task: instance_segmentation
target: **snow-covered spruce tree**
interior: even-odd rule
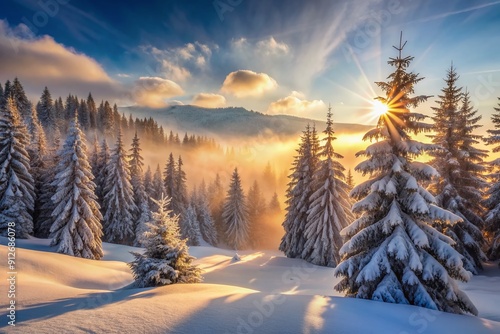
[[[90,92],[88,96],[86,102],[89,114],[89,124],[91,129],[96,130],[97,128],[97,121],[98,123],[97,116],[97,108],[94,100]]]
[[[217,232],[210,212],[209,203],[207,197],[207,191],[205,186],[203,182],[197,194],[196,203],[196,209],[199,225],[201,235],[204,240],[209,244],[213,246],[217,246],[218,239],[217,238]]]
[[[441,149],[430,153],[433,158],[430,164],[437,170],[440,176],[431,186],[430,190],[436,198],[437,205],[450,211],[459,216],[463,221],[451,226],[437,224],[436,227],[455,241],[454,247],[464,256],[464,268],[475,274],[482,268],[481,261],[486,259],[481,249],[484,239],[481,230],[484,224],[481,217],[483,209],[481,205],[482,199],[482,190],[487,186],[482,174],[486,169],[482,160],[486,156],[485,152],[474,147],[480,137],[472,133],[478,127],[477,123],[480,119],[470,105],[468,94],[464,95],[456,85],[458,78],[456,71],[453,66],[447,71],[446,84],[437,102],[438,106],[434,108],[434,130],[435,134],[431,136],[434,144],[439,145]]]
[[[267,207],[266,202],[260,189],[258,182],[255,180],[253,184],[250,188],[247,195],[247,204],[249,227],[249,246],[256,249],[261,242],[266,236],[265,224],[263,220],[267,213]]]
[[[487,164],[484,160],[488,157],[488,151],[474,147],[482,141],[483,136],[474,132],[483,126],[477,123],[481,120],[482,116],[476,114],[479,112],[472,106],[469,92],[466,91],[462,100],[462,105],[459,111],[459,119],[458,126],[461,139],[460,148],[463,154],[459,162],[461,166],[462,182],[461,186],[462,190],[462,197],[467,199],[468,211],[464,216],[474,225],[480,230],[484,228],[484,222],[481,217],[484,213],[485,209],[481,202],[484,197],[484,192],[488,185],[487,181],[484,175],[488,171]],[[459,236],[465,245],[469,253],[472,253],[472,247],[469,248],[468,240],[463,236]],[[477,241],[481,246],[477,251],[482,253],[480,249],[484,243],[483,235],[477,237]],[[459,228],[463,224],[458,224]],[[484,255],[480,256],[485,259]],[[472,229],[473,227],[466,227]]]
[[[131,245],[135,238],[135,226],[133,217],[138,210],[134,202],[132,186],[130,182],[130,174],[129,167],[122,139],[121,130],[118,135],[117,142],[115,148],[112,152],[109,163],[107,167],[107,175],[104,187],[104,216],[103,220],[105,240],[109,242]]]
[[[186,175],[182,168],[183,165],[182,158],[179,156],[177,164],[175,161],[172,153],[170,153],[168,161],[165,168],[164,177],[164,185],[167,197],[171,198],[169,209],[175,214],[181,215],[181,219],[182,221],[182,216],[188,205],[186,183]]]
[[[0,111],[0,235],[6,236],[9,228],[9,223],[15,222],[16,238],[26,238],[33,233],[33,222],[32,215],[34,207],[34,181],[30,172],[29,159],[29,155],[26,149],[29,143],[29,138],[25,135],[26,131],[16,107],[12,98],[8,97],[5,106]]]
[[[271,198],[267,209],[270,214],[280,214],[281,212],[281,208],[277,193],[275,192],[274,192],[272,197]]]
[[[42,178],[42,185],[38,199],[40,203],[40,211],[37,219],[35,235],[40,238],[48,238],[50,234],[50,230],[56,218],[51,215],[55,208],[54,202],[52,200],[52,196],[57,192],[57,186],[52,184],[55,176],[54,171],[58,165],[60,160],[58,152],[60,148],[60,138],[59,132],[56,127],[56,131],[53,135],[54,140],[44,159],[44,170]]]
[[[225,235],[228,246],[236,250],[244,249],[249,245],[249,225],[247,208],[239,174],[238,173],[237,168],[234,169],[224,205],[222,217],[226,228]]]
[[[225,199],[224,188],[219,174],[217,173],[215,177],[214,181],[209,184],[207,197],[209,202],[210,212],[213,219],[217,234],[217,239],[219,242],[225,240],[225,228],[222,216],[224,201]]]
[[[99,155],[100,151],[99,146],[97,135],[94,131],[94,138],[92,144],[92,151],[90,155],[89,161],[92,171],[93,175],[97,178],[99,165]]]
[[[437,175],[434,168],[413,160],[424,152],[433,149],[433,145],[425,144],[412,139],[409,133],[418,133],[429,127],[421,122],[424,116],[410,111],[429,96],[412,96],[415,84],[422,80],[417,74],[406,71],[414,57],[400,55],[404,45],[400,41],[399,55],[388,62],[396,70],[388,76],[388,82],[376,82],[387,96],[376,98],[389,107],[388,112],[380,118],[377,127],[369,131],[363,138],[378,140],[357,154],[369,158],[356,167],[357,171],[370,175],[370,179],[355,187],[350,194],[360,201],[353,206],[353,211],[362,215],[342,231],[347,240],[341,250],[342,261],[335,270],[335,275],[343,278],[335,287],[336,291],[345,292],[347,296],[393,303],[408,304],[454,313],[469,313],[477,315],[477,310],[465,294],[459,289],[455,279],[467,281],[472,275],[463,268],[462,257],[452,246],[453,241],[432,227],[434,223],[452,224],[460,221],[459,217],[435,205],[435,198],[419,185],[420,181]]]
[[[346,176],[346,181],[345,181],[348,186],[350,191],[354,188],[355,185],[354,180],[351,169],[349,169]]]
[[[170,199],[169,204],[169,210],[174,214],[180,214],[180,212],[175,212],[172,207],[174,203],[172,202],[176,202],[175,195],[176,197],[176,165],[173,153],[170,153],[168,160],[165,167],[164,174],[164,185],[165,195]]]
[[[192,264],[194,258],[189,255],[186,240],[181,239],[178,224],[178,216],[172,214],[167,208],[168,204],[168,200],[163,197],[157,203],[158,210],[152,214],[152,221],[148,225],[148,230],[142,235],[142,244],[145,248],[144,254],[138,253],[132,253],[136,259],[129,264],[133,273],[135,281],[135,285],[140,288],[145,287],[160,286],[177,283],[197,283],[202,281],[201,270]]]
[[[86,102],[86,100],[82,99],[81,98],[77,112],[78,116],[79,123],[81,127],[84,131],[87,131],[90,127],[90,120],[89,111]]]
[[[161,199],[163,195],[166,195],[166,191],[164,185],[160,168],[160,165],[158,164],[152,179],[152,185],[151,192],[150,196],[152,200],[157,200]],[[156,204],[154,201],[150,201],[150,206],[151,208],[155,208]]]
[[[488,176],[491,184],[486,193],[486,197],[484,204],[487,210],[485,217],[486,231],[492,235],[492,241],[487,254],[490,260],[496,260],[500,259],[500,158],[498,158],[489,163],[492,170]],[[492,116],[491,119],[495,129],[487,129],[488,135],[485,140],[488,145],[496,145],[492,150],[493,154],[500,152],[500,101],[497,107],[494,108],[495,111]]]
[[[34,189],[35,197],[33,217],[34,227],[34,234],[38,235],[41,228],[39,217],[42,209],[43,203],[42,195],[44,191],[43,188],[47,186],[46,179],[47,170],[46,169],[50,162],[47,161],[48,151],[46,143],[45,131],[39,121],[35,109],[33,108],[29,124],[28,131],[30,135],[30,143],[27,148],[30,159],[30,170],[34,180]]]
[[[149,198],[152,194],[151,192],[152,188],[153,176],[151,169],[151,168],[148,164],[148,166],[144,175],[144,180],[143,182],[146,193],[146,194]]]
[[[50,92],[47,87],[45,87],[40,99],[39,103],[37,105],[37,114],[40,121],[45,130],[48,135],[52,135],[57,126],[56,118],[53,99],[52,98]]]
[[[181,232],[181,236],[183,239],[187,239],[187,244],[190,246],[200,246],[200,239],[201,235],[196,211],[192,203],[190,203],[181,218],[180,225]]]
[[[108,166],[110,163],[110,153],[108,145],[105,137],[102,141],[100,149],[98,156],[95,179],[96,189],[96,194],[98,198],[98,202],[101,208],[101,212],[104,216],[105,207],[104,204],[105,186],[108,174]]]
[[[344,172],[345,168],[336,160],[343,158],[340,154],[336,153],[333,147],[334,135],[331,108],[328,109],[324,143],[319,154],[324,159],[319,162],[319,166],[313,180],[313,193],[310,198],[310,207],[307,213],[307,221],[304,230],[305,245],[300,258],[317,265],[335,267],[340,261],[339,251],[344,243],[339,232],[354,220],[351,211],[351,205],[348,193],[348,186],[343,180],[345,179]]]
[[[93,259],[100,259],[103,255],[101,238],[102,234],[101,215],[94,190],[93,175],[87,158],[84,134],[79,128],[78,122],[76,118],[71,122],[68,135],[59,156],[60,161],[56,169],[55,179],[52,184],[58,188],[52,199],[56,207],[52,214],[55,220],[50,230],[52,238],[51,246],[58,246],[57,252],[78,257]]]
[[[174,212],[179,212],[181,215],[185,211],[188,205],[188,199],[186,181],[187,183],[186,174],[183,169],[183,161],[181,156],[179,156],[177,164],[177,169],[175,175],[175,191],[176,197],[175,195],[176,202],[172,206]]]
[[[11,83],[8,79],[5,83],[0,101],[0,110],[4,110],[6,108],[7,100],[10,96],[11,87],[12,87]]]
[[[23,87],[17,77],[13,81],[10,91],[10,96],[12,98],[17,110],[20,115],[22,120],[25,122],[30,118],[32,105],[28,99],[25,92]]]
[[[144,187],[143,178],[143,158],[141,155],[140,141],[136,131],[130,151],[129,159],[131,182],[133,192],[134,202],[138,210],[136,212],[134,219],[136,221],[135,232],[136,237],[134,243],[136,245],[140,245],[140,237],[146,228],[145,224],[151,219],[148,198]]]
[[[312,181],[317,165],[317,161],[316,150],[312,148],[317,145],[314,143],[313,132],[308,124],[301,138],[301,142],[297,151],[297,155],[294,160],[286,195],[286,205],[287,203],[285,219],[283,225],[285,232],[280,244],[279,249],[284,252],[287,257],[294,258],[300,257],[304,249],[305,242],[304,235],[304,230],[307,219],[307,212],[310,207],[310,200],[312,193]]]

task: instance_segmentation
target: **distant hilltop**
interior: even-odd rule
[[[188,105],[176,105],[158,109],[132,106],[120,108],[120,112],[141,118],[152,117],[167,130],[174,128],[180,132],[196,133],[206,135],[210,135],[221,138],[266,136],[273,135],[280,137],[286,137],[299,135],[303,131],[307,124],[315,125],[320,133],[326,127],[325,122],[316,120],[286,115],[267,115],[259,112],[251,111],[241,107],[231,107],[211,109]],[[354,133],[365,132],[373,126],[342,123],[335,123],[334,129],[336,133]]]

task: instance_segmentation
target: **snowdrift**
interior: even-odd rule
[[[398,305],[341,297],[332,289],[336,281],[332,269],[314,266],[300,260],[284,258],[280,252],[239,252],[241,261],[232,261],[235,252],[209,247],[191,247],[191,253],[198,258],[197,263],[204,272],[205,282],[201,284],[175,285],[156,288],[138,289],[130,288],[133,279],[126,262],[133,258],[128,252],[137,248],[104,243],[105,256],[103,261],[86,260],[54,253],[47,239],[18,240],[17,257],[17,300],[16,327],[7,326],[6,318],[6,292],[3,283],[1,294],[0,332],[5,333],[220,333],[460,333],[500,333],[500,270],[494,265],[488,266],[482,276],[475,276],[471,282],[461,286],[469,295],[480,311],[480,317],[454,315],[406,305]],[[6,279],[6,238],[0,238],[0,257],[2,261],[2,280]]]

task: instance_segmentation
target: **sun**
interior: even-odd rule
[[[373,113],[378,117],[379,117],[387,113],[388,109],[388,106],[385,104],[377,100],[372,103],[373,107]]]

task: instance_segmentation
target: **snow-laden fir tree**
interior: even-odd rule
[[[82,129],[87,131],[90,127],[90,117],[88,108],[85,100],[81,99],[79,105],[78,111],[77,111],[79,123]]]
[[[136,131],[133,139],[132,146],[130,150],[129,160],[131,181],[133,192],[134,202],[137,208],[137,210],[134,219],[136,221],[135,232],[136,237],[134,242],[135,246],[140,244],[140,236],[145,230],[145,223],[151,220],[148,199],[144,186],[143,179],[143,158],[141,155],[140,141]]]
[[[199,225],[200,232],[203,239],[209,244],[213,246],[217,246],[218,239],[217,238],[217,232],[210,211],[208,198],[206,187],[204,181],[198,191],[195,199],[196,205],[196,209]]]
[[[51,136],[55,130],[57,126],[54,104],[51,94],[47,87],[45,87],[39,102],[37,105],[37,114],[39,119],[47,134]]]
[[[64,105],[61,97],[58,98],[58,99],[54,101],[54,107],[56,118],[57,126],[57,130],[58,128],[59,132],[66,133],[65,128],[65,118]]]
[[[177,283],[197,283],[202,281],[201,270],[193,264],[194,258],[189,255],[186,240],[181,239],[178,224],[178,216],[171,214],[168,209],[168,200],[163,197],[157,203],[158,210],[152,214],[152,220],[148,225],[148,230],[142,235],[142,244],[145,248],[145,253],[132,253],[136,259],[129,264],[133,273],[136,287],[145,287],[160,286]]]
[[[492,170],[488,176],[491,184],[486,193],[486,197],[484,204],[487,210],[485,217],[486,229],[492,236],[492,241],[487,254],[490,260],[496,260],[500,259],[500,157],[490,162]],[[488,137],[486,137],[486,143],[489,145],[495,145],[492,150],[493,154],[500,152],[500,101],[497,107],[494,108],[495,111],[492,116],[491,119],[495,129],[487,129]]]
[[[189,246],[200,246],[200,240],[201,236],[199,224],[197,214],[194,205],[190,203],[181,218],[180,222],[181,238],[186,239]]]
[[[99,146],[97,135],[94,131],[94,136],[92,144],[92,150],[90,156],[89,161],[93,175],[97,178],[99,165],[99,155],[100,151]]]
[[[52,214],[55,220],[50,230],[52,239],[51,246],[58,246],[57,252],[79,257],[93,259],[100,259],[103,255],[101,238],[102,234],[101,215],[94,190],[93,176],[91,170],[86,153],[85,137],[81,131],[76,118],[71,122],[68,135],[59,156],[60,161],[56,169],[55,179],[52,184],[58,189],[52,198],[55,208]]]
[[[146,193],[146,196],[151,196],[152,183],[153,179],[153,175],[151,170],[151,166],[150,168],[149,164],[144,175],[144,180],[143,182]]]
[[[451,224],[461,221],[459,217],[435,205],[435,198],[418,183],[437,175],[435,169],[414,159],[429,150],[433,149],[434,145],[421,143],[411,138],[410,133],[419,133],[430,126],[420,122],[425,116],[409,111],[425,100],[429,96],[412,96],[415,84],[422,80],[417,74],[407,71],[413,57],[400,55],[405,45],[400,42],[399,55],[387,62],[396,69],[389,76],[387,82],[376,82],[387,96],[376,98],[389,107],[388,112],[380,117],[377,127],[365,134],[364,139],[377,139],[357,155],[366,156],[367,160],[357,165],[356,170],[365,175],[369,174],[370,179],[355,187],[351,193],[358,201],[352,209],[361,216],[341,232],[348,239],[341,249],[342,262],[338,264],[334,274],[342,279],[335,287],[336,291],[344,292],[347,296],[393,303],[414,305],[447,312],[477,314],[477,310],[465,294],[459,288],[455,280],[467,281],[472,275],[463,268],[462,257],[452,246],[453,241],[433,227],[433,223]]]
[[[29,139],[26,135],[26,131],[16,107],[12,98],[8,97],[5,105],[0,111],[0,235],[6,236],[9,228],[8,224],[14,222],[16,235],[17,238],[26,238],[33,233],[33,222],[32,215],[34,207],[35,194],[34,193],[34,181],[30,172],[29,159],[29,155],[26,149],[29,144]]]
[[[52,196],[57,192],[57,186],[52,184],[54,180],[54,172],[59,163],[60,160],[58,152],[60,148],[60,134],[56,127],[56,130],[52,137],[53,137],[53,143],[44,158],[44,170],[41,183],[43,184],[40,190],[38,200],[40,203],[40,211],[37,219],[35,235],[40,238],[48,238],[50,234],[50,230],[56,218],[51,215],[55,208],[55,204],[52,200]]]
[[[0,100],[0,110],[4,110],[6,108],[7,100],[10,97],[11,83],[8,79],[5,83],[2,94]]]
[[[271,214],[275,215],[276,214],[280,214],[281,212],[281,208],[277,193],[275,192],[274,191],[273,195],[270,200],[267,211]]]
[[[225,241],[225,228],[222,216],[224,201],[225,199],[224,188],[219,174],[217,173],[214,180],[209,185],[207,190],[209,195],[207,196],[209,201],[210,212],[213,219],[217,234],[217,241]]]
[[[107,167],[110,163],[110,151],[105,137],[102,141],[98,156],[96,167],[95,181],[96,187],[96,194],[98,198],[98,202],[101,208],[101,212],[104,216],[105,207],[104,202],[105,190],[105,186],[108,175],[108,169]]]
[[[164,185],[165,195],[170,198],[169,205],[169,211],[171,211],[175,214],[180,214],[180,212],[173,210],[173,206],[176,201],[175,197],[176,195],[176,165],[173,153],[170,153],[165,167],[164,174]],[[161,193],[160,196],[161,198]]]
[[[138,209],[134,202],[132,186],[130,182],[130,175],[129,166],[122,138],[121,132],[119,132],[115,148],[112,152],[109,163],[107,167],[107,175],[104,187],[104,216],[103,220],[105,240],[109,242],[131,245],[135,238],[135,231],[134,216]]]
[[[225,227],[225,238],[228,246],[236,250],[240,250],[246,248],[249,243],[249,228],[248,213],[245,198],[241,184],[240,177],[236,168],[234,169],[230,183],[226,198],[224,203],[222,216]]]
[[[162,198],[163,195],[166,195],[166,191],[164,186],[164,182],[162,178],[162,174],[160,169],[160,165],[158,164],[152,179],[152,185],[151,192],[150,196],[152,200],[156,200],[157,201]],[[156,204],[154,201],[150,201],[150,206],[151,208],[155,208]]]
[[[187,207],[188,203],[187,187],[186,182],[187,182],[185,170],[184,172],[183,167],[183,161],[181,156],[178,157],[177,167],[175,175],[175,194],[174,199],[175,197],[176,202],[172,204],[173,211],[176,212],[183,213]]]
[[[354,183],[354,177],[353,177],[351,169],[349,169],[346,176],[346,181],[345,181],[348,186],[350,191],[354,188],[355,184]]]
[[[35,108],[32,108],[32,114],[29,119],[28,128],[28,132],[30,135],[30,143],[27,148],[30,159],[30,170],[34,180],[34,189],[35,197],[33,217],[34,225],[34,234],[38,236],[41,228],[39,217],[43,204],[43,200],[42,195],[44,191],[43,188],[47,186],[46,179],[45,177],[47,173],[46,167],[50,164],[47,160],[48,151],[46,141],[45,132],[38,118]]]
[[[435,134],[431,136],[434,144],[439,145],[442,149],[430,153],[433,158],[430,164],[437,170],[440,176],[431,186],[430,190],[436,198],[437,205],[450,211],[464,220],[452,226],[435,226],[455,241],[454,247],[464,256],[464,268],[475,274],[482,268],[481,261],[486,259],[481,249],[484,240],[481,229],[483,228],[484,223],[481,217],[483,209],[481,205],[482,199],[482,190],[487,186],[482,174],[486,169],[482,160],[486,155],[485,151],[477,149],[473,145],[477,144],[480,137],[473,133],[480,118],[472,108],[467,94],[464,95],[456,84],[458,76],[453,66],[447,71],[446,84],[437,102],[438,106],[433,108],[435,114],[433,118]]]
[[[20,115],[22,120],[25,122],[30,118],[32,105],[28,99],[24,90],[24,88],[16,76],[13,82],[10,91],[10,96],[12,98],[17,110]]]
[[[304,237],[305,241],[304,248],[300,257],[309,262],[317,265],[335,267],[340,261],[339,251],[344,243],[339,232],[354,220],[351,211],[351,205],[348,193],[348,186],[344,181],[344,168],[337,159],[344,158],[333,149],[334,134],[331,107],[328,109],[324,142],[319,155],[324,158],[319,163],[318,169],[314,176],[313,183],[313,192],[310,198],[310,205],[307,215],[307,221],[304,230]]]
[[[285,231],[285,234],[282,239],[279,249],[284,252],[287,257],[294,258],[300,257],[304,249],[305,242],[304,235],[304,230],[307,219],[307,212],[310,208],[312,191],[312,181],[317,165],[317,151],[313,148],[316,146],[314,132],[308,125],[301,138],[301,142],[297,151],[297,155],[294,160],[286,195],[287,198],[286,203],[287,205],[285,219],[282,225]]]
[[[267,207],[265,199],[260,189],[259,183],[255,180],[248,192],[247,197],[247,205],[249,228],[249,245],[253,248],[257,248],[258,246],[266,236],[266,234],[264,218],[267,214]]]
[[[86,102],[89,114],[89,124],[91,129],[97,129],[97,121],[98,123],[97,114],[97,108],[94,100],[90,92],[88,96]]]
[[[188,205],[186,182],[186,175],[183,169],[183,165],[182,158],[179,156],[177,164],[175,161],[172,153],[170,153],[168,161],[165,168],[164,175],[164,185],[167,197],[171,198],[170,199],[170,205],[169,209],[175,214],[181,215],[181,219],[182,221],[182,216]]]

